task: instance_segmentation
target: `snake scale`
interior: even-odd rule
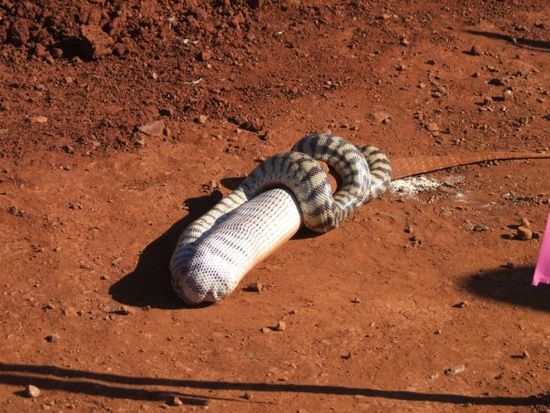
[[[302,138],[291,150],[268,159],[251,172],[238,188],[224,198],[204,215],[185,228],[179,239],[170,262],[173,289],[188,304],[219,301],[232,292],[245,274],[257,263],[294,235],[302,224],[315,232],[325,232],[337,227],[352,213],[363,204],[382,195],[388,187],[391,180],[461,165],[492,160],[536,158],[549,158],[549,153],[515,152],[493,152],[435,157],[403,158],[394,161],[393,170],[387,157],[377,148],[370,146],[356,147],[342,138],[333,135],[313,134]],[[338,189],[333,194],[325,172],[319,167],[318,160],[324,161],[334,169],[339,179]]]

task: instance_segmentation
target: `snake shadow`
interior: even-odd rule
[[[546,52],[546,53],[550,52],[550,41],[538,40],[523,38],[516,38],[512,36],[498,33],[483,31],[469,30],[465,30],[465,32],[474,35],[502,41],[506,42],[520,48],[527,48],[534,51]]]
[[[466,278],[463,283],[463,287],[472,294],[498,301],[542,311],[550,312],[550,285],[531,286],[531,282],[534,271],[534,266],[522,266],[513,268],[501,268],[475,274]]]
[[[188,208],[188,214],[169,228],[166,232],[149,244],[143,251],[134,270],[113,284],[109,289],[109,293],[115,301],[129,306],[165,309],[198,308],[202,306],[188,306],[179,298],[171,288],[170,279],[169,261],[180,235],[185,227],[205,213],[222,198],[221,192],[215,191],[210,195],[186,199],[183,204]]]

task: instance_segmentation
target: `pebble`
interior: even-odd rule
[[[279,321],[275,327],[275,331],[282,331],[286,330],[286,322],[282,321]]]
[[[405,71],[407,67],[405,64],[404,64],[401,63],[397,65],[396,68],[397,71]]]
[[[39,388],[33,385],[27,385],[24,392],[26,397],[35,398],[39,397],[41,393],[41,392]]]
[[[251,283],[246,287],[246,291],[252,292],[256,292],[258,293],[262,291],[263,289],[263,284],[259,282],[253,282],[255,283]]]
[[[260,331],[265,334],[271,332],[272,330],[271,328],[267,327],[262,327]]]
[[[480,56],[482,53],[479,48],[477,48],[474,44],[467,53],[468,54],[472,56]]]
[[[251,393],[247,392],[245,392],[241,397],[246,400],[252,400],[253,396]]]
[[[167,402],[168,405],[175,406],[182,406],[183,404],[182,400],[178,397],[174,396],[175,397],[171,397]]]
[[[461,373],[465,371],[466,367],[464,364],[461,364],[456,366],[448,368],[443,372],[447,375],[455,375]]]
[[[432,133],[437,132],[440,130],[438,124],[434,122],[431,122],[427,124],[426,127],[427,130]]]
[[[50,335],[49,335],[45,337],[46,341],[50,343],[53,343],[58,341],[60,337],[59,336],[59,335],[55,333]]]
[[[123,305],[123,306],[120,307],[114,310],[113,313],[120,315],[124,315],[125,316],[131,314],[132,310],[128,307]]]
[[[159,111],[160,115],[165,116],[171,117],[172,116],[174,112],[172,108],[160,108]]]
[[[517,227],[516,239],[521,240],[529,240],[533,238],[533,231],[526,226],[522,226]]]
[[[391,117],[388,113],[383,111],[379,111],[372,114],[373,118],[376,123],[388,123]]]
[[[361,299],[358,297],[354,297],[351,301],[352,303],[357,304],[361,303]]]
[[[457,303],[452,305],[452,307],[457,308],[462,308],[466,307],[467,303],[466,301],[461,301]]]
[[[503,86],[505,85],[504,81],[498,78],[493,78],[488,81],[489,86],[490,85],[497,86]]]
[[[47,123],[48,119],[46,116],[38,115],[34,116],[32,116],[30,120],[31,120],[31,123],[38,123],[40,124]]]
[[[74,148],[71,145],[67,144],[65,145],[63,145],[61,149],[65,152],[69,154],[74,154],[75,152]]]
[[[165,124],[163,120],[158,120],[156,121],[150,122],[146,124],[142,125],[138,127],[138,131],[149,136],[153,136],[158,137],[162,135],[164,130]]]
[[[523,350],[523,352],[521,354],[521,358],[525,359],[530,357],[530,354],[526,351],[528,350]]]
[[[81,25],[81,37],[82,49],[87,58],[96,59],[109,54],[112,52],[112,46],[115,42],[107,33],[103,31],[101,27],[97,25]]]
[[[487,225],[481,224],[476,224],[472,229],[473,232],[479,232],[477,233],[484,232],[485,232],[489,230],[489,228]]]
[[[206,115],[202,115],[202,114],[195,118],[195,122],[199,124],[205,124],[208,118]]]
[[[197,60],[203,62],[210,60],[212,58],[212,54],[211,51],[207,50],[203,50],[196,56]]]
[[[401,39],[400,44],[404,46],[408,46],[410,43],[406,37],[404,36],[402,36]]]

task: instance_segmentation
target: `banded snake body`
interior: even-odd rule
[[[356,147],[342,138],[332,135],[314,134],[306,136],[296,143],[291,151],[273,156],[261,164],[231,193],[224,198],[209,211],[186,228],[180,237],[170,262],[173,289],[185,301],[192,304],[218,301],[230,293],[250,268],[294,234],[301,224],[315,232],[326,232],[337,227],[360,206],[384,193],[390,184],[391,168],[388,158],[377,148],[370,146]],[[340,183],[334,195],[326,174],[317,161],[323,161],[333,168],[338,176]]]

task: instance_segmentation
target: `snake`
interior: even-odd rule
[[[189,304],[219,301],[233,291],[242,278],[252,267],[293,235],[301,225],[312,231],[322,233],[335,229],[339,226],[362,205],[382,195],[388,188],[391,178],[391,165],[387,156],[375,146],[356,146],[338,135],[314,133],[304,136],[289,151],[278,154],[268,159],[255,168],[236,189],[225,197],[207,212],[184,229],[178,241],[170,262],[172,288],[182,300]],[[339,184],[333,195],[327,174],[318,162],[322,161],[335,171]]]

